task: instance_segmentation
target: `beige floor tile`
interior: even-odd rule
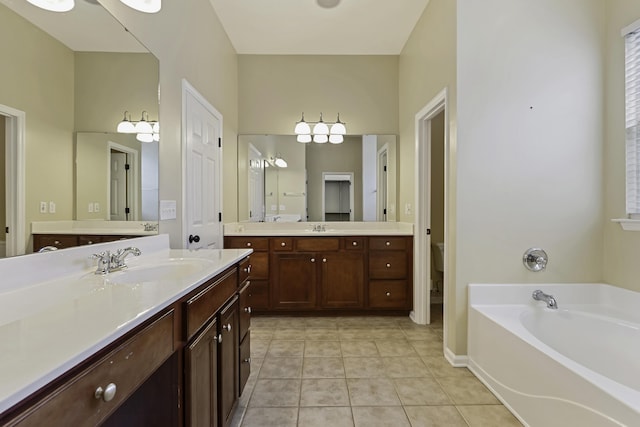
[[[373,340],[353,340],[351,341],[341,341],[341,348],[343,357],[371,356],[379,356],[377,348]]]
[[[397,340],[376,340],[375,343],[381,356],[386,357],[414,356],[418,356],[413,347],[409,343],[408,341],[404,339],[400,340],[396,339]]]
[[[280,317],[258,316],[252,315],[251,320],[251,326],[259,328],[268,328],[275,329],[278,325],[280,321]]]
[[[481,405],[477,406],[457,406],[458,409],[471,427],[518,427],[523,425],[503,406],[501,405]]]
[[[345,373],[347,378],[377,378],[386,377],[384,365],[381,357],[346,357],[342,360],[344,361]]]
[[[299,414],[298,427],[353,427],[354,425],[351,407],[300,407]]]
[[[306,340],[321,341],[339,341],[340,337],[337,329],[323,328],[313,328],[307,327],[305,330],[305,336],[304,336]]]
[[[400,402],[393,383],[390,379],[382,378],[352,379],[350,377],[347,382],[351,404],[353,406],[399,406]]]
[[[440,341],[437,332],[430,328],[420,329],[403,330],[404,336],[409,340],[429,340]]]
[[[303,378],[345,378],[345,372],[342,358],[336,357],[305,357],[303,364]]]
[[[442,356],[423,356],[422,359],[429,369],[434,377],[438,378],[443,377],[474,377],[472,373],[465,367],[454,367]]]
[[[302,368],[303,358],[301,357],[294,358],[282,357],[267,357],[263,362],[259,374],[259,378],[270,378],[274,379],[279,378],[301,378],[302,374]]]
[[[477,379],[474,377],[459,376],[461,377],[445,377],[436,379],[440,385],[456,405],[490,405],[499,404],[499,402],[493,394]]]
[[[349,328],[340,328],[338,331],[339,339],[342,341],[363,340],[367,340],[371,339],[369,335],[369,329],[365,328],[347,327]]]
[[[467,424],[456,408],[453,406],[406,406],[405,411],[411,423],[411,427],[467,427]]]
[[[303,379],[301,391],[300,406],[330,406],[334,407],[343,406],[349,406],[350,404],[347,386],[345,379]]]
[[[249,403],[249,407],[296,407],[299,405],[301,380],[281,379],[258,379],[255,386]]]
[[[383,406],[381,407],[353,407],[352,410],[355,423],[355,427],[410,427],[410,424],[404,411],[401,406],[397,406],[387,407]]]
[[[274,331],[273,335],[273,339],[278,340],[303,340],[305,336],[305,328],[303,327],[301,328],[279,328]]]
[[[264,358],[268,349],[271,340],[262,340],[254,339],[252,335],[250,346],[251,358]]]
[[[342,355],[340,341],[311,341],[307,340],[305,343],[304,357],[341,357]]]
[[[251,339],[254,340],[269,340],[273,338],[274,330],[272,329],[256,329],[252,327],[251,332]]]
[[[438,340],[429,339],[431,340],[410,340],[409,342],[410,344],[420,356],[435,357],[443,357],[444,352],[443,341]]]
[[[383,357],[382,359],[384,366],[386,376],[390,378],[404,378],[427,377],[433,377],[420,357]]]
[[[284,408],[263,408],[257,407],[248,409],[242,422],[242,427],[296,427],[297,423],[298,409],[297,407]]]
[[[397,327],[389,328],[391,327],[380,327],[374,328],[369,329],[365,335],[367,339],[382,340],[391,339],[389,340],[397,339],[403,336],[402,330]]]
[[[303,357],[304,347],[304,341],[275,340],[272,340],[267,351],[267,356],[272,357]]]
[[[439,384],[434,379],[428,378],[399,378],[394,380],[395,387],[398,394],[403,405],[452,405],[451,401]]]
[[[319,328],[337,330],[337,322],[336,318],[332,317],[310,317],[304,319],[304,324],[307,329],[312,328]]]

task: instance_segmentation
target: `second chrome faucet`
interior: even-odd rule
[[[93,254],[92,258],[97,259],[98,261],[97,268],[94,274],[102,275],[125,268],[126,268],[125,259],[130,254],[137,256],[141,255],[140,249],[133,247],[129,247],[117,250],[114,254],[107,250],[98,254]]]

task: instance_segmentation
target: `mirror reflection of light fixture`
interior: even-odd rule
[[[138,141],[148,143],[153,142],[153,134],[149,133],[139,133],[135,136]]]
[[[277,167],[281,168],[285,168],[288,167],[288,163],[280,156],[281,155],[277,153],[275,157],[270,157],[265,164],[268,168],[268,165]]]
[[[148,13],[155,13],[161,10],[161,0],[119,0],[124,4],[132,8],[141,12]]]
[[[295,124],[294,132],[297,136],[297,141],[301,143],[308,143],[312,141],[318,143],[322,143],[331,142],[335,144],[343,143],[344,139],[342,136],[346,134],[346,124],[340,121],[339,112],[335,123],[328,122],[324,122],[322,113],[320,113],[320,118],[318,122],[306,122],[303,113],[300,121]],[[312,132],[311,129],[310,124],[314,124]]]
[[[149,134],[153,133],[153,129],[152,125],[148,121],[148,114],[145,110],[144,112],[143,110],[141,120],[136,123],[135,125],[135,129],[137,133],[144,133]],[[146,120],[145,118],[146,115]]]
[[[74,8],[75,4],[74,0],[26,0],[30,3],[36,6],[49,11],[58,12],[66,12],[71,10]]]
[[[148,142],[159,141],[159,122],[155,121],[149,121],[148,114],[145,110],[142,113],[142,117],[139,122],[131,121],[129,112],[125,110],[123,120],[117,124],[117,133],[123,133],[136,134],[136,140],[143,142]]]

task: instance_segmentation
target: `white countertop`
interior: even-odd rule
[[[252,251],[230,249],[189,251],[168,249],[168,236],[162,235],[128,240],[125,245],[142,249],[141,257],[127,257],[128,271],[138,271],[148,264],[161,263],[169,260],[198,258],[205,267],[199,271],[189,271],[182,276],[135,283],[113,283],[119,273],[103,276],[93,274],[95,261],[89,260],[90,254],[98,250],[124,248],[123,242],[115,242],[30,255],[0,260],[0,274],[3,278],[0,288],[0,413],[6,410],[79,363],[141,324],[209,279],[247,256]]]
[[[224,236],[312,236],[316,237],[329,236],[338,236],[413,235],[413,223],[393,222],[281,222],[242,222],[238,223],[229,223],[224,225]],[[324,231],[313,231],[316,226],[324,227]]]

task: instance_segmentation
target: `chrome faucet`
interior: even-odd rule
[[[314,226],[312,231],[317,232],[324,232],[326,231],[326,227],[323,223],[322,225],[318,224],[314,225]]]
[[[126,268],[125,259],[129,254],[133,254],[135,256],[141,255],[141,251],[137,248],[133,247],[129,247],[124,249],[119,249],[115,254],[107,250],[97,254],[93,254],[91,257],[98,260],[97,268],[94,274],[100,275],[104,275],[108,273]]]
[[[558,307],[555,299],[552,295],[546,294],[541,290],[535,290],[532,295],[533,299],[537,301],[543,301],[547,303],[547,307],[551,309],[557,309]]]

